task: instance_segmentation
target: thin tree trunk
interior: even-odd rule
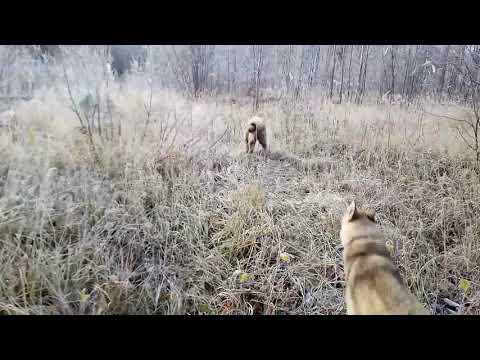
[[[331,100],[333,96],[333,86],[335,70],[336,62],[336,45],[334,45],[333,48],[333,64],[331,74],[330,83],[330,87],[329,96]]]
[[[417,57],[419,46],[417,45],[416,44],[415,51],[413,58],[413,68],[415,73],[411,74],[410,75],[410,90],[408,96],[408,102],[411,102],[415,94],[415,85],[417,77],[417,71],[416,73],[417,67]]]
[[[317,81],[318,67],[319,67],[320,59],[320,48],[318,45],[315,49],[314,62],[313,70],[313,74],[310,86],[313,87],[316,85]]]
[[[253,45],[252,48],[253,55],[254,73],[254,88],[255,94],[253,108],[254,106],[254,111],[258,111],[259,105],[260,83],[261,73],[263,65],[263,46],[261,45],[257,46]]]
[[[302,79],[304,64],[305,52],[305,48],[302,48],[302,51],[300,57],[300,64],[297,77],[297,84],[296,84],[294,96],[295,100],[296,100],[299,98],[302,85]]]
[[[339,101],[340,105],[342,103],[342,99],[344,82],[344,76],[345,54],[345,50],[346,46],[343,46],[342,49],[342,63],[341,78],[340,93],[339,97]]]
[[[364,62],[364,51],[365,47],[363,44],[361,48],[360,61],[360,66],[357,84],[356,91],[355,103],[358,104],[359,104],[360,98],[361,86],[361,82],[363,70]]]
[[[411,46],[408,46],[408,54],[407,58],[406,63],[404,78],[402,89],[402,96],[404,96],[404,98],[407,94],[406,95],[408,80],[410,71],[411,55]]]
[[[350,59],[349,63],[348,78],[348,85],[347,96],[347,100],[350,101],[350,96],[351,78],[351,72],[352,58],[354,47],[352,44],[350,47]]]
[[[394,47],[392,46],[390,47],[391,53],[391,93],[390,95],[392,99],[394,99],[395,89],[395,58]]]
[[[232,85],[232,89],[236,95],[236,79],[237,67],[236,52],[236,48],[232,49],[233,63],[233,71],[231,81]]]
[[[382,98],[385,93],[385,91],[383,90],[387,89],[388,85],[388,80],[387,67],[385,61],[385,52],[382,47],[382,65],[383,69],[381,85],[381,91],[380,91]]]
[[[437,92],[437,97],[439,101],[442,101],[443,94],[446,75],[448,63],[448,58],[450,50],[451,45],[447,45],[444,50],[443,54],[442,63],[440,70],[439,80]]]
[[[360,96],[360,105],[362,102],[366,87],[366,80],[367,70],[369,51],[370,47],[368,45],[366,46],[365,59],[364,63],[365,61],[364,69],[363,78]]]
[[[228,47],[227,50],[227,91],[229,95],[231,95],[231,91],[230,74],[230,47]]]

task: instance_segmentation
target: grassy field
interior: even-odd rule
[[[450,120],[392,104],[334,104],[317,95],[298,103],[279,102],[264,104],[258,114],[266,119],[272,154],[244,155],[243,126],[252,114],[251,103],[205,99],[189,100],[176,93],[154,89],[150,102],[148,93],[129,82],[109,93],[109,120],[91,138],[76,129],[80,124],[70,108],[66,91],[46,91],[27,102],[17,104],[5,122],[15,125],[0,130],[0,314],[344,314],[344,282],[339,235],[341,215],[352,198],[375,211],[396,263],[410,289],[435,314],[480,314],[480,183],[467,151],[452,129]],[[462,111],[448,105],[424,105],[429,113],[463,116]]]

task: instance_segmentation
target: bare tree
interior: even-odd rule
[[[343,102],[342,101],[343,90],[344,84],[344,76],[345,58],[345,50],[346,46],[342,46],[341,50],[340,57],[342,63],[341,72],[341,79],[340,88],[339,103]]]
[[[390,49],[391,59],[391,91],[390,95],[393,100],[395,93],[395,49],[392,45],[388,48]]]
[[[214,49],[216,47],[209,45],[192,45],[189,47],[191,59],[190,61],[191,65],[193,92],[194,96],[198,96],[202,92],[208,89],[208,81],[211,71],[213,61]]]
[[[332,53],[333,59],[333,63],[330,78],[330,85],[329,96],[331,100],[333,96],[333,90],[334,80],[336,61],[336,45],[333,45],[333,49]]]
[[[350,47],[350,59],[349,63],[348,78],[348,83],[347,98],[350,102],[350,96],[351,78],[351,72],[352,62],[352,58],[354,47],[352,44]]]
[[[251,52],[252,56],[253,66],[252,70],[253,76],[252,82],[253,82],[254,95],[253,110],[257,111],[259,107],[259,101],[260,91],[261,77],[263,68],[264,60],[264,50],[265,50],[263,45],[253,45],[251,48]]]
[[[442,62],[439,69],[440,74],[439,74],[437,90],[437,96],[440,101],[442,101],[442,100],[444,89],[445,80],[447,71],[448,61],[449,54],[451,46],[447,45],[444,49],[442,58]]]
[[[456,55],[456,62],[452,64],[457,73],[464,80],[464,87],[469,89],[465,89],[467,99],[471,112],[463,119],[457,121],[458,125],[456,128],[460,137],[464,142],[474,153],[476,163],[476,167],[480,172],[480,83],[477,79],[480,66],[480,54],[477,47],[473,46],[461,46]]]

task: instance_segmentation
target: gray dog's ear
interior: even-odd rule
[[[346,213],[346,214],[348,221],[352,221],[358,218],[358,213],[355,200],[354,202],[353,200],[348,207]]]

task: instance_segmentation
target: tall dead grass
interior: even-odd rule
[[[314,97],[298,103],[266,103],[259,114],[267,119],[269,142],[273,147],[270,156],[244,156],[242,138],[244,122],[251,114],[251,106],[227,103],[214,99],[188,100],[169,90],[153,89],[150,103],[148,81],[134,76],[122,84],[90,81],[90,86],[70,80],[78,102],[90,87],[97,88],[100,101],[111,101],[111,114],[104,113],[104,129],[112,128],[113,137],[93,135],[102,162],[95,164],[86,136],[75,129],[79,125],[63,82],[57,78],[56,86],[13,108],[16,119],[15,137],[11,128],[0,130],[0,313],[9,314],[344,314],[343,293],[344,282],[339,238],[339,218],[347,203],[354,198],[377,211],[377,217],[390,243],[394,259],[411,290],[435,313],[480,314],[480,265],[479,180],[471,164],[471,156],[453,134],[449,121],[398,106],[336,104]],[[429,112],[443,114],[462,110],[430,105]],[[146,105],[150,105],[150,121],[146,119]]]

